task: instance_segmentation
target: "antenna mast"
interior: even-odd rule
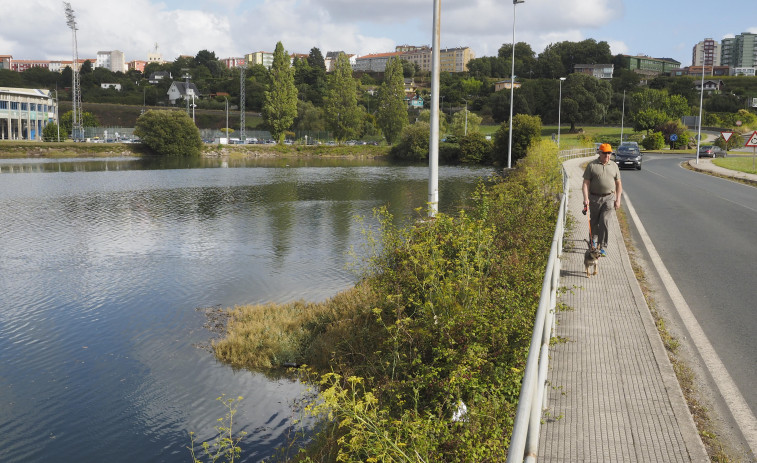
[[[75,141],[83,139],[83,122],[80,81],[79,74],[79,60],[78,56],[77,27],[74,12],[69,2],[64,2],[67,24],[72,31],[73,64],[72,69],[72,137]]]

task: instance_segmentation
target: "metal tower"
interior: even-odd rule
[[[239,103],[240,111],[240,139],[244,144],[246,140],[246,126],[245,113],[246,91],[245,87],[246,75],[246,67],[247,69],[246,62],[240,67],[240,105]]]
[[[80,81],[79,74],[79,70],[78,45],[76,32],[77,28],[74,12],[69,2],[64,2],[67,24],[72,31],[73,62],[72,69],[72,138],[75,140],[83,140],[83,122]]]

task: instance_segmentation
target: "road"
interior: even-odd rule
[[[757,335],[757,271],[757,188],[686,170],[680,166],[682,161],[690,159],[691,155],[645,154],[642,171],[623,170],[622,175],[624,189],[663,263],[723,365],[738,389],[752,414],[757,417]],[[709,368],[713,362],[704,357],[702,364]],[[637,240],[639,235],[632,222],[632,230]],[[691,339],[691,332],[682,335]]]

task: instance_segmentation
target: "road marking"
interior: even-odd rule
[[[753,454],[757,455],[757,420],[722,362],[718,356],[666,268],[634,209],[628,195],[624,192],[624,197],[627,209],[648,252],[655,268],[660,276],[665,287],[696,348],[703,359],[717,387]]]

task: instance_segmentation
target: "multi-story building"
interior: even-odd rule
[[[662,74],[670,74],[672,71],[681,67],[681,63],[671,58],[654,58],[644,55],[638,55],[634,56],[626,55],[622,55],[622,67],[635,72],[647,78],[652,78]]]
[[[453,48],[440,50],[440,70],[443,72],[466,72],[468,62],[475,58],[474,52],[468,47]],[[428,46],[414,46],[404,45],[395,48],[398,50],[405,50],[400,57],[409,62],[416,64],[420,70],[430,72],[432,69],[432,49]]]
[[[12,65],[13,58],[12,55],[0,55],[0,69],[5,69],[10,70]]]
[[[574,67],[574,72],[577,73],[587,74],[599,79],[612,79],[614,70],[614,64],[575,64]]]
[[[50,90],[0,87],[0,139],[7,140],[13,139],[42,140],[42,130],[46,125],[55,121],[56,109],[54,100]]]
[[[721,41],[721,56],[720,65],[725,66],[729,66],[733,68],[740,67],[753,67],[757,66],[757,34],[745,32],[732,38],[726,38]]]
[[[23,72],[27,70],[35,67],[39,67],[49,69],[49,61],[45,60],[13,60],[11,64],[11,70],[18,72]]]
[[[379,53],[366,55],[357,57],[353,69],[356,71],[363,71],[384,72],[387,64],[390,59],[397,57],[401,57],[402,52],[390,52],[388,53]]]
[[[134,60],[126,63],[127,71],[130,71],[135,70],[143,73],[146,65],[147,65],[147,61],[141,60]]]
[[[109,70],[112,72],[125,72],[127,69],[123,51],[114,50],[112,51],[98,51],[94,68],[104,68]]]
[[[269,69],[271,68],[273,61],[273,53],[261,51],[246,54],[244,58],[247,66],[258,65],[262,65]]]
[[[711,38],[707,38],[693,46],[692,57],[692,66],[716,66],[721,64],[721,44]]]
[[[232,57],[234,58],[229,57],[231,58],[226,58],[221,60],[224,65],[227,69],[231,69],[237,67],[241,67],[245,66],[246,62],[244,57],[240,58]]]

